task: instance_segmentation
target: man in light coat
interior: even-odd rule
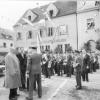
[[[9,98],[9,100],[16,100],[14,99],[18,96],[17,91],[17,87],[18,89],[21,85],[21,78],[20,73],[19,62],[16,56],[16,52],[17,53],[15,49],[13,48],[11,48],[10,51],[5,58],[5,66],[6,70],[5,77],[5,87],[10,89]]]

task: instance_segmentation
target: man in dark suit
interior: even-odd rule
[[[89,81],[88,76],[90,63],[90,56],[88,55],[89,54],[84,51],[83,56],[83,61],[82,74],[83,81],[87,81],[88,82]]]
[[[20,67],[21,77],[22,87],[20,88],[25,89],[26,87],[25,86],[25,82],[26,78],[25,77],[27,64],[27,58],[25,54],[24,55],[24,50],[22,48],[19,53],[17,55],[18,58],[20,63]]]
[[[38,97],[41,98],[42,94],[41,78],[41,71],[42,71],[41,67],[41,63],[42,55],[37,53],[37,48],[36,47],[32,47],[31,49],[31,53],[29,59],[28,57],[28,61],[27,64],[28,62],[27,70],[27,74],[29,74],[29,96],[25,99],[29,100],[33,100],[33,94],[34,86],[35,84],[33,83],[37,83],[38,93]]]
[[[66,70],[67,74],[67,77],[71,77],[72,71],[72,63],[73,59],[71,55],[71,51],[68,51],[67,62],[67,72]]]

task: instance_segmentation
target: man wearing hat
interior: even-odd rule
[[[41,78],[41,58],[42,58],[41,54],[38,54],[37,52],[37,48],[36,47],[32,47],[31,49],[30,47],[31,53],[31,54],[29,58],[28,59],[27,74],[29,74],[29,94],[27,98],[25,99],[29,100],[33,100],[33,93],[34,87],[35,83],[34,85],[35,81],[37,83],[38,93],[38,97],[41,98],[42,94]]]
[[[75,66],[74,64],[76,75],[76,80],[77,86],[76,84],[76,89],[81,89],[82,88],[81,79],[81,68],[83,65],[83,60],[81,56],[80,57],[80,52],[79,51],[75,51],[75,57],[76,55],[75,62]]]

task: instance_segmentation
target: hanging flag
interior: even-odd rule
[[[37,38],[37,53],[41,54],[39,53],[41,53],[40,46],[40,38],[39,33],[38,31]]]

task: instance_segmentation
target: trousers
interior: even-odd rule
[[[14,98],[17,94],[17,88],[13,88],[15,89],[10,89],[9,98],[9,99]]]
[[[38,89],[38,97],[41,97],[42,96],[42,86],[41,86],[41,74],[34,74],[34,75],[31,75],[29,76],[29,98],[33,98],[33,90],[34,90],[34,88],[36,85],[35,83],[37,83],[37,89]],[[35,85],[35,86],[34,86]]]

